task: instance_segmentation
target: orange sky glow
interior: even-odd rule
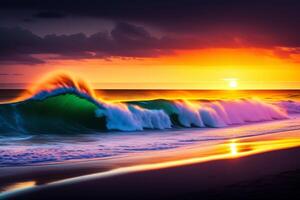
[[[80,77],[90,83],[94,88],[105,89],[229,89],[227,79],[236,79],[238,83],[237,89],[300,89],[299,63],[300,58],[291,54],[284,48],[272,49],[248,48],[206,48],[204,49],[184,50],[176,51],[171,54],[153,58],[117,58],[105,59],[61,60],[49,60],[44,64],[35,67],[19,66],[10,66],[10,71],[13,67],[16,73],[21,72],[23,76],[17,76],[8,78],[3,82],[10,83],[20,83],[31,84],[38,80],[45,75],[54,71],[65,71]]]

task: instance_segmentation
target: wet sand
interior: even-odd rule
[[[137,155],[131,158],[127,157],[114,159],[88,161],[36,166],[10,167],[0,169],[0,183],[2,191],[0,198],[7,199],[58,199],[62,198],[83,199],[92,199],[96,198],[113,199],[121,198],[132,199],[197,199],[201,198],[212,199],[220,199],[220,197],[237,197],[242,199],[274,196],[275,197],[287,197],[298,193],[296,188],[300,179],[300,153],[299,130],[247,138],[236,141],[225,141],[220,144],[215,144],[204,147],[195,146],[191,148],[171,151],[154,152],[148,155]]]

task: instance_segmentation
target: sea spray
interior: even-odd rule
[[[105,116],[107,120],[107,128],[111,130],[133,131],[142,130],[146,128],[149,129],[162,129],[171,128],[171,123],[170,119],[166,113],[162,110],[149,110],[141,108],[137,106],[129,105],[122,103],[115,103],[113,104],[104,104],[105,109],[96,109],[96,116],[98,117]]]
[[[139,131],[147,129],[166,129],[174,127],[205,127],[218,128],[236,124],[244,124],[250,122],[256,122],[288,118],[287,111],[294,111],[298,109],[298,104],[289,102],[284,102],[280,104],[275,104],[267,103],[257,99],[247,99],[219,100],[208,101],[192,100],[167,100],[161,99],[130,102],[109,102],[102,100],[96,96],[91,88],[84,81],[76,79],[67,75],[61,75],[53,78],[43,83],[34,90],[32,96],[22,101],[0,105],[0,115],[3,121],[0,125],[0,130],[11,130],[29,133],[67,133],[100,132],[112,130],[127,131]]]

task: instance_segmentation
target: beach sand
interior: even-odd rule
[[[5,199],[109,199],[210,199],[227,199],[231,198],[244,199],[260,199],[264,198],[287,199],[300,193],[297,189],[300,182],[300,151],[298,138],[300,134],[298,130],[242,139],[236,143],[236,147],[231,146],[232,141],[224,142],[225,146],[229,147],[229,151],[216,151],[216,145],[214,145],[214,155],[212,149],[200,150],[196,148],[187,149],[183,151],[173,152],[174,157],[158,156],[154,154],[131,159],[127,158],[119,158],[118,162],[110,160],[104,161],[77,162],[39,166],[16,167],[4,168],[0,169],[0,185],[8,183],[0,198]],[[170,151],[165,154],[170,156]],[[221,143],[218,146],[223,148]]]

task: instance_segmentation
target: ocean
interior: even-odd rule
[[[98,159],[105,159],[128,156],[132,154],[140,154],[153,151],[162,151],[184,147],[188,147],[196,144],[209,145],[225,140],[261,135],[300,129],[300,90],[189,90],[97,90],[91,91],[83,87],[79,87],[72,85],[59,85],[51,89],[47,88],[34,93],[23,90],[0,90],[1,103],[0,108],[0,166],[15,166],[34,165]]]

